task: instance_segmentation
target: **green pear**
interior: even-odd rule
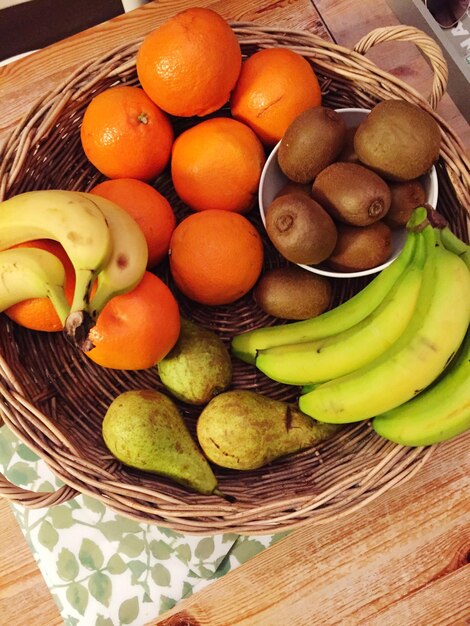
[[[183,402],[194,405],[203,405],[210,401],[214,396],[228,388],[232,379],[232,365],[229,353],[220,337],[214,332],[208,330],[186,319],[181,319],[181,329],[179,338],[175,345],[168,355],[159,362],[157,366],[161,382],[172,395]]]
[[[197,424],[197,436],[203,451],[208,459],[219,466],[232,469],[243,470],[255,469],[263,466],[282,456],[311,447],[316,444],[329,438],[338,431],[338,426],[319,422],[304,414],[294,405],[273,399],[251,391],[243,390],[235,390],[222,393],[209,402],[200,414]]]
[[[109,406],[102,423],[103,439],[111,454],[124,464],[131,467],[165,476],[183,485],[203,494],[212,494],[217,487],[217,481],[210,466],[189,431],[175,403],[163,393],[152,390],[136,390],[125,392],[116,397]]]

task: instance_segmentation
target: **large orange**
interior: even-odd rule
[[[95,346],[92,350],[86,353],[90,359],[104,367],[115,369],[136,370],[150,368],[167,355],[178,339],[180,328],[180,320],[178,304],[167,285],[153,274],[147,271],[138,286],[128,293],[116,296],[109,301],[101,312],[94,327],[89,331],[89,338]]]
[[[131,215],[140,227],[146,239],[148,248],[148,268],[152,268],[161,262],[168,252],[171,235],[176,226],[176,218],[172,208],[167,199],[149,184],[135,179],[124,178],[104,181],[92,188],[90,192],[105,198],[119,205]]]
[[[51,332],[56,332],[62,330],[63,326],[49,298],[46,297],[42,298],[31,298],[17,303],[4,311],[7,316],[20,325],[33,330]],[[57,256],[64,266],[65,274],[65,282],[64,289],[67,300],[71,305],[73,299],[75,284],[75,273],[74,268],[68,256],[62,246],[57,241],[44,239],[30,241],[20,244],[16,247],[36,247],[47,251]]]
[[[153,101],[166,112],[178,116],[202,116],[217,110],[226,103],[240,73],[242,57],[238,40],[226,21],[217,13],[209,9],[196,7],[185,10],[177,14],[145,37],[137,54],[136,63],[138,77],[143,88]]]
[[[254,132],[246,125],[230,118],[216,117],[199,123],[185,131],[176,140],[173,147],[171,161],[171,171],[174,187],[179,196],[191,209],[198,211],[217,209],[238,212],[246,212],[254,205],[265,157],[264,148]]]
[[[92,99],[84,113],[81,129],[81,142],[86,156],[97,169],[108,178],[134,178],[146,181],[150,180],[162,172],[168,162],[174,137],[173,128],[166,114],[160,110],[141,88],[133,86],[116,86],[101,92]]]
[[[272,48],[259,51],[244,61],[238,82],[232,94],[230,104],[233,116],[249,125],[267,146],[272,146],[279,141],[294,118],[306,109],[321,104],[321,91],[317,77],[311,65],[299,54],[286,48]]]
[[[228,304],[243,296],[254,286],[261,272],[263,260],[263,248],[261,238],[257,230],[243,215],[221,210],[209,210],[204,212],[194,213],[182,220],[173,233],[170,245],[170,269],[176,285],[181,292],[193,300],[203,304],[212,305]]]

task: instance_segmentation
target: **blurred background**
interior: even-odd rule
[[[0,61],[4,62],[10,59],[43,47],[128,11],[134,10],[149,0],[0,0]]]

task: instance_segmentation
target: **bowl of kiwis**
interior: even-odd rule
[[[432,116],[417,105],[401,100],[385,100],[371,109],[314,107],[301,113],[290,125],[267,159],[259,184],[259,207],[262,221],[270,240],[281,255],[308,271],[326,276],[349,278],[377,273],[389,265],[400,253],[406,238],[406,223],[415,207],[427,203],[436,208],[438,193],[437,174],[434,165],[439,156],[441,137],[439,126]]]

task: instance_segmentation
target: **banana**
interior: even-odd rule
[[[413,399],[398,407],[375,417],[372,421],[373,428],[379,435],[396,443],[408,446],[423,446],[435,444],[452,438],[470,429],[470,331],[468,331],[460,350],[437,381]]]
[[[95,276],[106,263],[111,253],[111,237],[104,215],[98,208],[95,199],[88,198],[79,192],[60,190],[39,190],[22,193],[0,203],[0,250],[4,250],[18,244],[32,239],[49,238],[60,242],[68,255],[75,269],[76,277],[76,286],[71,309],[71,313],[84,310],[88,303],[89,292]]]
[[[300,343],[323,338],[343,331],[353,326],[367,317],[370,313],[376,309],[408,266],[412,257],[415,246],[415,235],[410,233],[400,254],[395,261],[374,278],[365,288],[339,306],[312,319],[296,322],[251,330],[236,336],[232,339],[231,348],[232,354],[247,363],[254,364],[258,350],[269,348],[286,344]]]
[[[70,308],[65,296],[64,290],[65,272],[62,264],[58,258],[50,252],[37,248],[13,248],[0,251],[0,311],[4,311],[13,305],[27,299],[41,297],[49,297],[62,323],[65,324]]]
[[[369,316],[351,328],[321,340],[296,344],[279,346],[259,351],[256,360],[256,367],[269,377],[281,383],[299,385],[324,382],[352,372],[377,358],[395,342],[406,329],[414,314],[422,281],[425,258],[424,238],[417,234],[418,240],[416,252],[406,272],[398,279],[382,302]]]
[[[434,230],[429,225],[424,231],[426,238],[427,256],[422,285],[414,317],[408,327],[396,342],[377,359],[365,366],[349,374],[319,385],[312,391],[300,397],[299,404],[301,410],[318,420],[331,423],[346,423],[369,419],[408,401],[433,382],[441,373],[462,342],[468,327],[470,318],[470,273],[464,262],[440,244]]]
[[[95,203],[104,216],[109,229],[112,241],[112,250],[110,258],[104,268],[98,273],[96,290],[87,308],[91,318],[95,319],[110,299],[115,296],[129,291],[135,287],[141,279],[146,269],[148,257],[148,248],[144,234],[136,222],[124,209],[112,202],[102,197],[86,193],[80,194]]]
[[[443,245],[450,251],[460,256],[464,254],[470,250],[470,246],[464,242],[456,235],[450,230],[449,226],[447,225],[440,230],[440,238]]]

